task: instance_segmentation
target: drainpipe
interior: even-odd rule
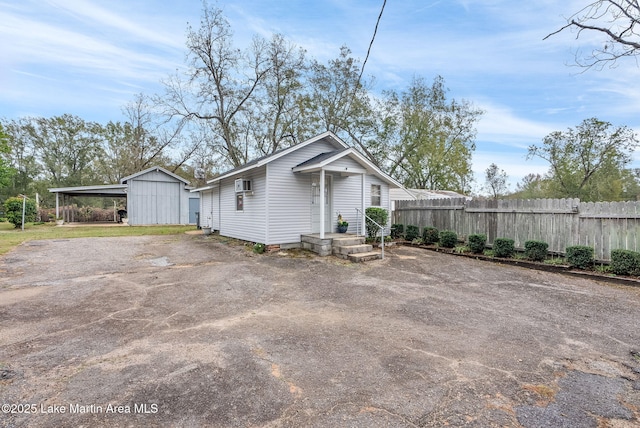
[[[320,214],[319,212],[320,220],[320,239],[325,239],[325,170],[321,168],[320,173]]]

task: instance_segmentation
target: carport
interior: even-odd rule
[[[52,193],[56,193],[56,217],[60,216],[61,201],[63,220],[70,222],[74,222],[73,213],[69,208],[69,198],[78,196],[93,197],[126,197],[126,208],[129,225],[191,224],[196,224],[196,213],[199,209],[199,198],[192,195],[188,180],[160,167],[152,167],[125,177],[121,179],[119,184],[58,188],[48,189]]]
[[[127,197],[127,184],[116,184],[114,185],[104,185],[58,188],[49,189],[50,193],[55,193],[56,197],[56,218],[61,218],[66,222],[74,222],[73,210],[68,209],[69,205],[69,201],[71,197],[100,197],[123,198]],[[116,221],[115,212],[114,213],[114,221]]]

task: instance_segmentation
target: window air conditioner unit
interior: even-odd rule
[[[245,192],[252,192],[252,188],[251,184],[252,184],[250,180],[236,179],[235,182],[235,191],[236,193]]]

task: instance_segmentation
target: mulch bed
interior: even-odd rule
[[[520,259],[510,258],[503,258],[481,254],[476,254],[467,252],[463,253],[457,252],[453,249],[440,247],[433,245],[414,244],[407,241],[393,241],[397,245],[402,245],[463,257],[503,264],[517,266],[549,272],[554,272],[574,276],[581,277],[618,284],[640,287],[640,278],[636,277],[615,275],[588,270],[583,270],[577,269],[568,265],[555,265]]]

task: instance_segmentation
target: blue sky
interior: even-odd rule
[[[388,0],[364,74],[375,77],[374,91],[405,89],[415,75],[431,81],[437,74],[444,76],[451,98],[468,100],[486,112],[478,124],[477,148],[472,163],[480,186],[485,169],[493,162],[506,171],[512,188],[526,173],[544,173],[548,166],[541,160],[526,160],[526,148],[551,132],[576,126],[584,119],[592,117],[640,130],[640,67],[632,60],[620,63],[617,68],[598,71],[572,67],[575,52],[604,44],[594,35],[585,34],[578,40],[570,31],[542,40],[565,23],[565,18],[585,5],[587,1],[533,0],[525,3],[501,0]],[[68,113],[102,123],[124,119],[120,109],[138,93],[161,93],[160,80],[184,67],[186,24],[198,25],[203,3],[199,0],[164,2],[149,0],[0,0],[0,117],[11,119],[23,116],[50,116]],[[324,62],[337,56],[341,45],[346,45],[363,61],[383,0],[238,0],[219,3],[232,24],[236,46],[246,47],[254,33],[267,37],[276,31],[306,49],[308,56]],[[640,166],[640,154],[633,165]]]

